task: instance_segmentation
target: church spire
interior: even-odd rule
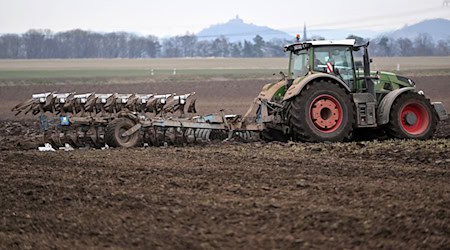
[[[304,42],[305,41],[309,40],[307,38],[307,32],[306,23],[304,23],[303,38]]]

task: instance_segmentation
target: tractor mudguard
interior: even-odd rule
[[[431,103],[435,110],[437,114],[440,121],[443,121],[449,118],[448,114],[445,109],[443,104],[440,102],[433,102]]]
[[[336,82],[342,87],[349,93],[351,92],[350,88],[340,79],[337,77],[333,75],[322,73],[316,73],[307,76],[303,79],[302,79],[300,83],[296,84],[294,84],[289,88],[284,96],[283,100],[285,101],[293,97],[298,95],[303,89],[306,85],[313,81],[317,79],[328,79],[334,82]]]
[[[399,96],[404,93],[408,91],[413,91],[416,89],[413,87],[406,87],[398,89],[397,89],[390,92],[382,99],[378,107],[377,116],[378,125],[383,125],[388,123],[389,121],[389,117],[391,108],[394,102],[397,98]]]

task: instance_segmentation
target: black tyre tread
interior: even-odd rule
[[[283,142],[287,142],[289,139],[287,135],[286,135],[281,131],[268,128],[270,129],[266,129],[260,132],[260,138],[264,141],[269,142],[278,141]]]
[[[130,141],[127,143],[123,143],[117,138],[116,137],[116,131],[125,125],[127,129],[128,129],[134,126],[134,122],[129,119],[125,118],[117,118],[108,123],[108,124],[106,128],[105,137],[105,141],[108,146],[113,147],[123,147],[125,148],[134,147],[138,145],[140,140],[138,132],[132,135],[131,136]]]
[[[321,81],[316,81],[306,86],[304,90],[302,90],[300,94],[290,100],[286,106],[286,119],[291,128],[291,131],[293,138],[299,140],[307,142],[340,141],[349,141],[352,135],[354,119],[355,119],[354,110],[350,95],[346,91],[346,90],[337,84],[330,81],[319,80]],[[310,107],[307,103],[307,97],[311,96],[316,91],[326,90],[325,89],[336,91],[344,101],[341,105],[346,105],[349,111],[348,120],[342,132],[333,138],[323,138],[312,132],[306,120],[301,116],[306,113],[305,109]]]
[[[409,91],[396,98],[390,112],[389,118],[389,122],[387,125],[387,131],[388,135],[394,138],[403,139],[414,139],[425,140],[431,138],[434,134],[437,128],[438,118],[436,113],[433,108],[429,99],[415,92]],[[417,136],[412,136],[405,133],[401,128],[399,122],[398,124],[397,115],[401,108],[403,104],[412,99],[418,101],[425,105],[425,106],[431,114],[430,117],[430,126],[428,130],[424,134]]]

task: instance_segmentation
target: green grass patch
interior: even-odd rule
[[[95,81],[97,83],[105,83],[135,80],[154,81],[160,81],[175,80],[179,81],[188,80],[229,79],[231,80],[246,79],[251,79],[272,78],[273,74],[281,71],[281,69],[190,69],[170,70],[153,70],[153,76],[150,70],[143,70],[138,69],[134,70],[20,70],[0,71],[0,85],[42,84],[49,83],[49,84],[61,81],[75,82],[79,82],[83,83]]]

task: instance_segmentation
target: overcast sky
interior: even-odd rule
[[[32,28],[42,29],[46,28],[56,31],[61,31],[79,28],[88,30],[105,32],[114,31],[126,31],[163,36],[184,34],[188,31],[197,32],[213,24],[224,23],[238,15],[246,22],[283,30],[293,33],[301,31],[305,22],[309,29],[327,28],[345,28],[356,29],[389,30],[395,29],[407,24],[412,24],[421,20],[440,17],[450,19],[450,7],[443,7],[443,0],[326,0],[316,1],[288,0],[283,1],[265,0],[228,0],[224,1],[204,0],[32,0],[0,0],[0,33],[22,33]]]

